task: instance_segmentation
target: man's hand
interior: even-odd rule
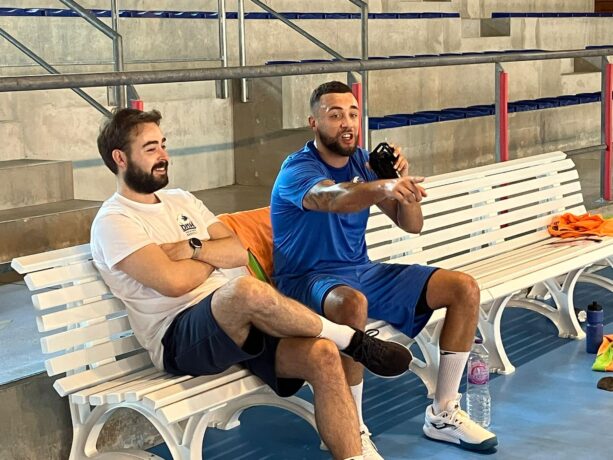
[[[383,190],[387,198],[395,200],[401,204],[409,204],[421,202],[423,197],[427,196],[425,189],[417,184],[424,182],[424,177],[416,177],[407,175],[397,179],[390,179],[382,181],[383,183]],[[405,161],[404,168],[408,170],[408,162]]]
[[[400,177],[409,177],[409,163],[407,159],[402,155],[402,148],[393,144],[389,144],[394,150],[394,156],[396,157],[396,161],[394,167],[395,170],[399,173]]]
[[[190,246],[188,240],[181,241],[172,243],[166,243],[159,245],[159,246],[169,258],[173,261],[178,261],[186,259],[191,259],[192,253],[193,255],[193,250]]]

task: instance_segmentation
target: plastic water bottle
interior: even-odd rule
[[[592,302],[587,308],[586,344],[586,349],[587,353],[596,354],[603,340],[603,323],[604,317],[602,307],[596,302]]]
[[[488,354],[481,338],[476,338],[468,358],[466,402],[467,400],[467,411],[471,419],[475,422],[484,427],[489,427],[491,420],[491,399],[489,389],[489,377]]]

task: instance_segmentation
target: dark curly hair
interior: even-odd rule
[[[117,165],[112,157],[113,150],[118,149],[130,154],[130,144],[137,130],[139,125],[146,123],[154,123],[159,126],[162,117],[160,112],[156,110],[145,112],[139,110],[128,108],[114,110],[110,118],[107,119],[101,128],[97,141],[98,150],[106,166],[116,175],[118,171]]]

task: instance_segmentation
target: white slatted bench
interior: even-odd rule
[[[481,289],[481,305],[479,328],[490,354],[490,371],[506,374],[515,371],[503,348],[500,326],[501,318],[505,307],[520,307],[530,309],[547,317],[556,325],[560,336],[579,339],[584,337],[575,315],[572,296],[577,281],[590,282],[613,291],[613,282],[591,271],[597,268],[613,265],[613,238],[606,237],[600,242],[556,243],[562,239],[549,237],[546,228],[553,216],[565,212],[580,214],[586,212],[574,163],[561,151],[536,156],[430,177],[424,184],[429,196],[422,202],[424,226],[420,235],[408,235],[396,226],[376,207],[372,208],[368,226],[367,241],[370,259],[383,262],[427,264],[465,272],[476,278]],[[431,371],[438,365],[437,343],[440,326],[421,335],[421,349],[430,349]],[[554,300],[554,307],[543,301],[548,296]]]
[[[59,395],[68,397],[74,431],[70,460],[92,459],[115,460],[160,458],[144,451],[130,450],[100,453],[95,446],[104,423],[115,410],[122,407],[134,410],[146,417],[161,434],[175,460],[201,459],[204,435],[207,427],[230,429],[240,424],[238,418],[244,409],[259,405],[277,406],[298,414],[315,428],[313,405],[299,397],[279,398],[266,384],[243,368],[234,367],[216,376],[175,376],[156,370],[132,333],[123,303],[112,296],[92,263],[89,244],[14,259],[11,266],[19,273],[24,274],[28,289],[42,292],[32,295],[33,306],[40,312],[37,321],[39,332],[50,333],[41,339],[42,352],[55,354],[44,363],[49,376],[66,375],[55,381],[54,386]]]

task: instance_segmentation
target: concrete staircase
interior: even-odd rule
[[[15,257],[88,242],[91,223],[99,206],[99,201],[74,200],[72,169],[71,161],[62,161],[17,159],[0,162],[0,267],[8,268],[8,263]]]

